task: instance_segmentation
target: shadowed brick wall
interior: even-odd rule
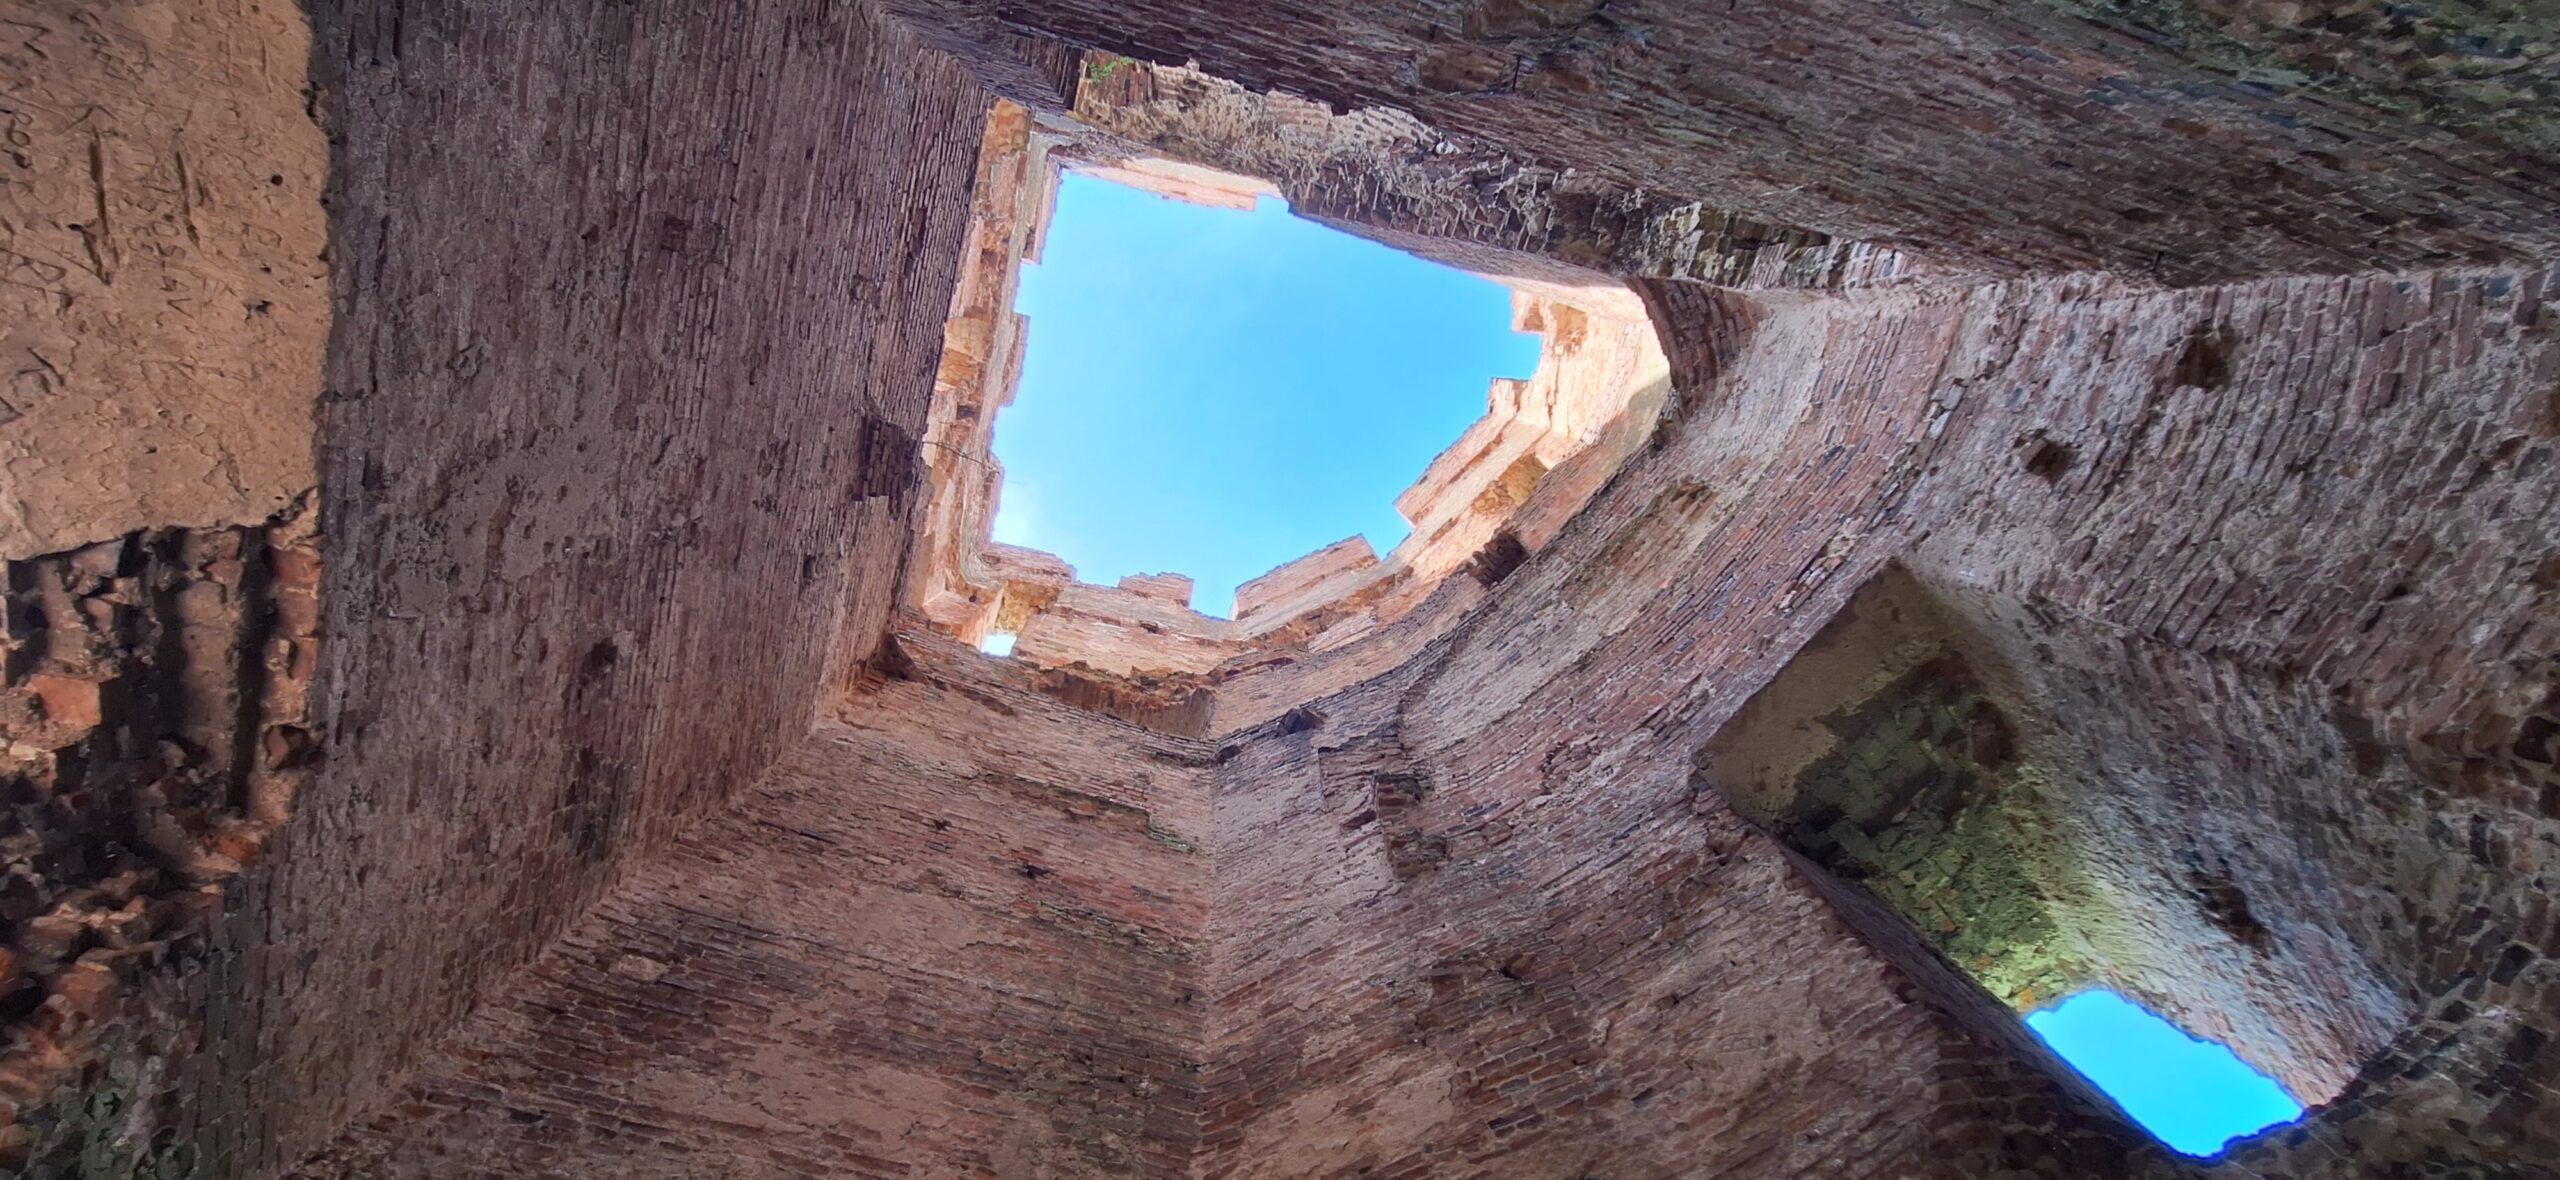
[[[531,957],[634,861],[753,778],[809,727],[835,635],[859,658],[885,619],[917,497],[908,440],[922,427],[985,99],[971,81],[853,6],[790,3],[731,9],[455,3],[319,5],[312,82],[331,145],[330,254],[335,301],[320,432],[324,640],[313,708],[320,768],[261,866],[241,883],[211,952],[168,984],[193,1030],[155,1069],[181,1105],[112,1121],[104,1134],[183,1148],[206,1174],[269,1174],[315,1148],[509,968]]]
[[[2560,245],[2549,101],[2549,12],[2477,12],[2455,4],[2416,27],[2322,27],[2329,9],[2244,6],[2272,28],[2256,47],[2204,32],[2238,7],[2181,0],[1908,5],[1869,0],[1701,7],[1678,0],[1337,0],[1295,5],[1077,0],[1031,6],[991,0],[891,0],[1025,102],[1059,102],[1016,80],[1026,48],[1052,39],[1310,98],[1342,108],[1389,107],[1522,160],[1690,198],[1758,220],[1909,251],[1918,262],[1981,275],[2097,269],[2181,285],[2273,273],[2328,273],[2529,259]],[[2329,38],[2324,49],[2266,44],[2288,32]]]
[[[472,1019],[381,1115],[304,1169],[305,1176],[1181,1176],[1198,1135],[1211,747],[1074,710],[1038,691],[1032,669],[998,663],[940,636],[907,634],[904,677],[863,688],[727,812],[697,827],[611,894],[493,1005]]]

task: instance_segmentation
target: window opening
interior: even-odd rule
[[[2291,871],[2326,830],[2262,805],[2270,772],[2345,780],[2363,774],[2316,692],[2123,634],[2086,618],[1937,581],[1895,565],[1877,573],[1700,752],[1699,781],[1789,850],[1813,882],[1887,949],[1925,943],[1935,955],[1901,960],[1919,972],[1951,967],[1978,984],[1985,1002],[1962,1018],[2006,1021],[2009,1008],[2166,1145],[2194,1155],[2218,1152],[2229,1138],[2299,1117],[2303,1102],[2331,1102],[2410,1025],[2377,960],[2360,951],[2336,909]],[[2163,689],[2168,668],[2214,686],[2192,697]]]

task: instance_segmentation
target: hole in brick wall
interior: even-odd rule
[[[1468,570],[1478,581],[1489,587],[1498,584],[1524,564],[1530,554],[1515,532],[1506,529],[1496,533],[1468,564]]]
[[[2166,1019],[2113,992],[2097,989],[2076,994],[2054,1006],[2026,1015],[2026,1024],[2058,1055],[2116,1101],[2126,1114],[2172,1148],[2192,1156],[2213,1156],[2235,1138],[2300,1119],[2305,1107],[2276,1081],[2257,1071],[2220,1043],[2190,1035]]]
[[[888,680],[912,680],[918,670],[912,656],[894,635],[884,637],[870,660],[869,667],[874,674]]]
[[[593,644],[582,659],[579,674],[582,681],[591,682],[603,679],[611,673],[619,661],[619,649],[612,639],[603,639]]]
[[[988,655],[998,657],[1010,657],[1013,653],[1018,636],[1011,632],[991,632],[979,643],[979,650]]]
[[[1005,473],[994,538],[1058,554],[1091,583],[1143,570],[1178,569],[1198,581],[1193,610],[1224,615],[1237,585],[1356,533],[1384,554],[1411,531],[1397,500],[1440,452],[1487,412],[1486,389],[1495,378],[1527,379],[1539,361],[1539,337],[1513,329],[1510,292],[1485,280],[1298,218],[1268,192],[1180,193],[1187,201],[1073,172],[1063,177],[1039,261],[1024,267],[1016,306],[1030,325],[1015,402],[994,421],[994,449]],[[1545,466],[1524,453],[1464,486],[1463,509],[1507,511],[1525,499]]]
[[[2211,390],[2225,388],[2232,379],[2236,342],[2220,327],[2202,326],[2191,332],[2182,346],[2173,373],[2173,384]]]
[[[2060,479],[2076,461],[2076,450],[2068,444],[2039,433],[2030,437],[2022,444],[2024,469],[2031,475],[2050,482]]]

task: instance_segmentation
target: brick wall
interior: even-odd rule
[[[320,431],[326,652],[313,697],[324,765],[260,870],[242,883],[213,955],[189,983],[204,1021],[197,1052],[169,1066],[192,1107],[176,1125],[209,1174],[268,1174],[315,1148],[509,968],[530,958],[645,852],[745,785],[808,730],[837,635],[857,662],[885,620],[919,498],[908,441],[922,431],[986,99],[955,70],[853,7],[789,3],[739,10],[574,4],[535,11],[462,2],[325,6],[319,13],[312,79],[334,140],[330,217],[336,317]]]
[[[1211,747],[1099,718],[1041,694],[1028,667],[990,660],[948,639],[909,633],[905,672],[852,698],[728,811],[694,829],[614,892],[452,1039],[384,1112],[303,1170],[311,1176],[1180,1176],[1198,1135]]]
[[[2331,66],[2305,70],[2305,53],[2218,56],[2197,28],[2232,6],[2069,2],[1936,6],[1924,12],[1872,0],[1701,9],[1675,0],[1600,5],[1582,0],[1407,0],[1271,5],[1070,0],[1030,11],[993,0],[896,0],[893,4],[1007,84],[1030,43],[1049,38],[1170,66],[1187,63],[1252,90],[1279,89],[1343,109],[1393,107],[1491,151],[1649,191],[1675,193],[1754,220],[1903,250],[1920,266],[1984,275],[2099,269],[2180,284],[2276,273],[2338,273],[2530,258],[2555,246],[2549,142],[2505,132],[2541,123],[2548,96],[2511,82],[2545,51],[2499,57],[2506,47],[2549,43],[2548,17],[2519,17],[2492,34],[2407,29],[2382,39],[2395,57],[2329,50]],[[2404,83],[2459,63],[2466,83],[2501,99],[2487,111]],[[2302,10],[2250,9],[2273,23],[2319,25]],[[2369,83],[2328,75],[2388,62]],[[1059,102],[1016,84],[1025,102]],[[2382,29],[2334,33],[2360,43]]]
[[[1240,857],[1276,841],[1237,819],[1220,865],[1220,924],[1242,946],[1306,863],[1350,862],[1317,881],[1309,912],[1352,913],[1358,954],[1311,935],[1303,963],[1260,970],[1320,992],[1437,963],[1431,940],[1590,939],[1597,924],[1552,875],[1583,859],[1667,857],[1664,814],[1687,812],[1686,780],[1651,760],[1699,747],[1893,553],[1960,587],[2055,616],[2046,640],[2070,653],[2073,628],[2122,636],[2126,671],[2108,673],[2086,639],[2045,684],[2054,701],[2091,675],[2113,676],[2163,715],[2130,714],[2135,731],[2218,751],[2150,755],[2216,782],[2208,839],[2237,854],[2264,823],[2246,871],[2278,938],[2356,948],[2410,1004],[2446,985],[2496,997],[2500,1033],[2473,1033],[2479,1052],[2436,1055],[2499,1078],[2464,1129],[2386,1148],[2498,1162],[2535,1157],[2529,1113],[2549,1082],[2534,1033],[2550,919],[2531,896],[2543,822],[2534,736],[2552,673],[2549,516],[2520,506],[2551,503],[2553,344],[2537,271],[2349,281],[2284,280],[2194,294],[2139,294],[2088,281],[1780,309],[1765,319],[1675,433],[1479,608],[1415,619],[1405,669],[1313,706],[1333,726],[1386,728],[1428,792],[1388,812],[1320,773],[1321,757],[1264,750],[1286,739],[1261,730],[1230,760],[1222,807],[1279,809],[1305,842],[1259,877]],[[1267,1084],[1244,1079],[1243,1128],[1387,1091],[1373,1042],[1270,1117]],[[1371,675],[1374,651],[1299,658],[1221,686],[1222,697],[1274,700]],[[1972,1033],[1947,1051],[1951,1063],[2018,1037],[1998,1009],[1944,1004]],[[1223,952],[1212,964],[1240,1001],[1219,1015],[1241,1037],[1292,1005],[1260,1002]],[[2326,733],[2363,743],[2307,762],[2276,752]],[[1434,847],[1445,860],[1398,885],[1395,851]],[[1877,937],[1910,979],[1940,968]],[[2126,733],[2079,712],[2088,741]],[[2345,1039],[2351,1053],[2377,1049],[2370,1028]],[[2479,1130],[2501,1103],[2505,1131]]]
[[[2058,661],[2036,690],[2068,737],[2123,757],[2173,803],[2206,778],[2203,834],[2267,939],[2349,947],[2423,1023],[2353,1028],[2314,1069],[2361,1072],[2337,1109],[2217,1170],[2350,1175],[2368,1159],[2457,1159],[2494,1173],[2540,1153],[2550,915],[2535,891],[2548,668],[2550,524],[2514,506],[2553,499],[2544,273],[2467,273],[2146,293],[2087,279],[1744,309],[1658,301],[1685,385],[1661,438],[1510,577],[1450,597],[1349,648],[1235,669],[1213,691],[1275,708],[1209,747],[1072,708],[1031,673],[916,635],[744,811],[648,869],[454,1039],[399,1106],[341,1145],[340,1170],[621,1168],[639,1174],[937,1169],[1225,1175],[2182,1175],[2195,1170],[2148,1144],[2028,1038],[2015,1018],[1867,894],[1765,836],[1697,775],[1696,756],[1891,559],[2008,623],[2003,659]],[[688,1036],[670,1056],[641,1052],[655,1019],[601,1020],[650,986],[678,987]],[[840,1111],[803,1102],[832,1053],[888,1070]],[[1177,1075],[1190,1087],[1140,1097],[1098,1060]],[[2401,1096],[2471,1105],[2455,1122],[2415,1126]],[[956,814],[965,872],[915,822]],[[2425,547],[2392,540],[2409,502],[2427,503]],[[2075,696],[2090,678],[2145,700],[2131,711]],[[2439,698],[2373,695],[2424,667]],[[955,911],[904,893],[930,863]],[[740,1092],[775,1104],[751,1120],[717,1115]],[[882,1011],[898,1034],[822,1032]],[[2436,614],[2358,626],[2414,596]],[[778,1007],[834,988],[875,999]],[[2316,538],[2288,554],[2276,517]]]
[[[1912,552],[1915,567],[2035,609],[2077,615],[2112,627],[2137,710],[2110,701],[2091,713],[2093,736],[2150,728],[2185,765],[2248,771],[2248,783],[2196,821],[2205,841],[2247,850],[2283,941],[2351,945],[2422,1018],[2359,1076],[2298,1158],[2275,1145],[2242,1161],[2265,1170],[2352,1176],[2427,1158],[2493,1172],[2551,1157],[2555,1133],[2544,1110],[2560,1065],[2547,1055],[2556,933],[2541,885],[2553,836],[2548,755],[2533,738],[2548,725],[2560,638],[2550,570],[2560,428],[2551,415],[2560,364],[2548,301],[2555,275],[2541,268],[2350,280],[2288,280],[2193,295],[2091,299],[1986,336],[2025,412],[1995,430],[1950,431],[1946,469],[1998,472],[1987,492],[1923,487],[1914,507],[1943,521]],[[2050,479],[2029,462],[2050,441],[2072,458]],[[2265,755],[2309,738],[2318,757]]]
[[[1611,182],[1586,173],[1548,167],[1431,128],[1400,109],[1373,108],[1337,113],[1322,104],[1283,93],[1257,92],[1195,70],[1096,54],[1089,56],[1072,112],[1096,142],[1084,149],[1089,155],[1122,151],[1202,164],[1275,184],[1297,215],[1359,233],[1428,258],[1482,273],[1583,286],[1600,273],[1686,279],[1732,286],[1832,289],[1876,284],[1904,276],[1906,260],[1893,250],[1740,218],[1669,193]]]
[[[1668,746],[1553,778],[1532,815],[1513,818],[1497,844],[1436,818],[1472,810],[1480,786],[1359,727],[1394,713],[1402,676],[1318,704],[1327,719],[1307,732],[1256,734],[1221,769],[1209,1112],[1202,1176],[1977,1175],[2049,1154],[2090,1175],[2142,1150],[2138,1139],[2059,1097],[2045,1078],[1979,1066],[2004,1058],[1948,1021],[1842,923],[1769,842],[1750,832],[1718,799],[1692,791],[1682,750]],[[2022,1126],[2081,1125],[2087,1137],[1997,1130],[2015,1101]]]

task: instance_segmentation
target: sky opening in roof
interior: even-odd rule
[[[2170,1147],[2192,1156],[2213,1156],[2232,1138],[2300,1119],[2304,1108],[2276,1082],[2253,1069],[2221,1044],[2194,1038],[2167,1021],[2113,992],[2094,990],[2072,996],[2053,1008],[2029,1014],[2025,1022],[2058,1054],[2118,1102],[2130,1116]]]
[[[1176,572],[1196,579],[1195,610],[1226,615],[1236,585],[1347,536],[1364,534],[1383,557],[1408,531],[1392,501],[1483,412],[1492,377],[1529,377],[1540,353],[1537,336],[1510,331],[1507,288],[1290,215],[1282,201],[1264,197],[1253,211],[1204,208],[1073,173],[1064,176],[1039,263],[1025,266],[1016,306],[1030,321],[1017,399],[997,419],[993,449],[1005,469],[994,539],[1053,552],[1076,567],[1080,581],[1108,584],[1129,573]]]

